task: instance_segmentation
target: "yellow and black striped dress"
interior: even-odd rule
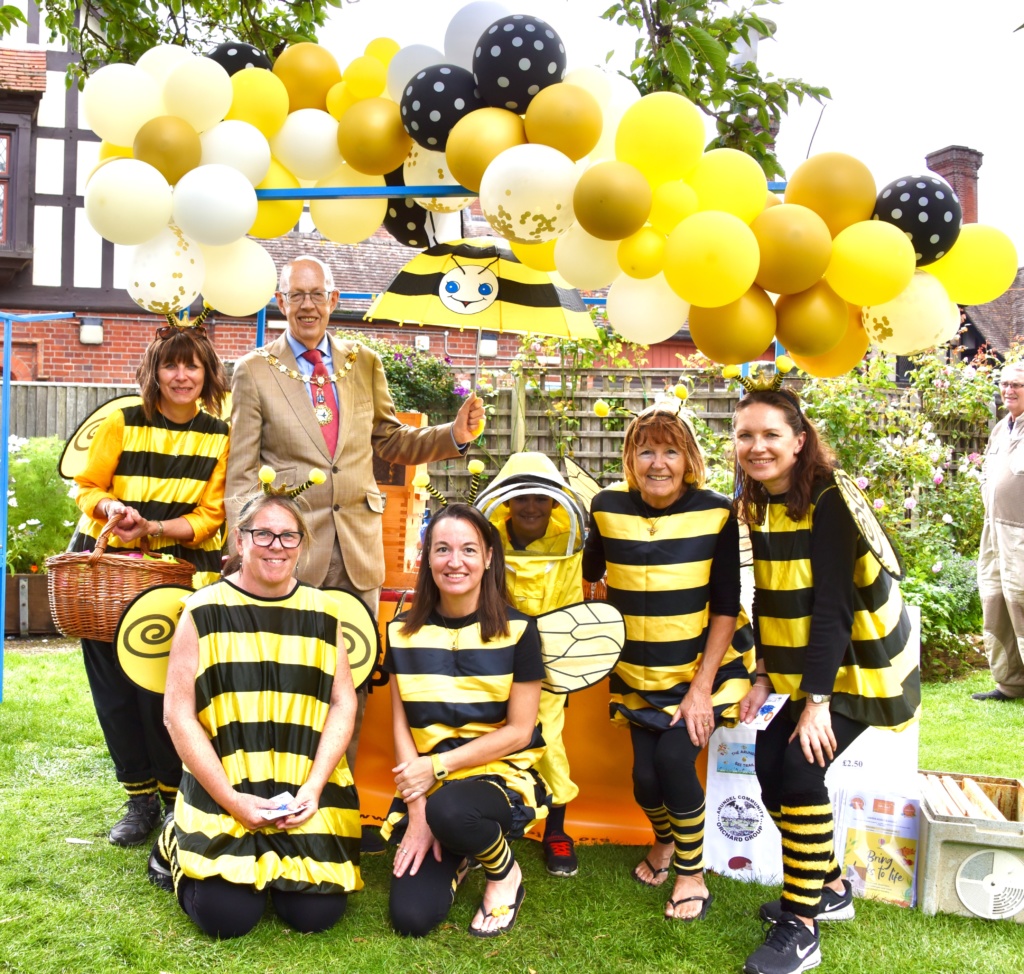
[[[418,755],[449,752],[505,724],[512,683],[542,680],[544,673],[535,621],[516,610],[508,609],[510,635],[483,643],[475,615],[441,624],[433,615],[417,633],[404,637],[400,632],[404,613],[388,624],[385,668],[395,679]],[[485,777],[502,787],[513,806],[514,835],[526,830],[536,821],[547,816],[550,799],[545,782],[533,769],[545,748],[539,722],[527,748],[486,764],[454,771],[442,782],[437,782],[427,796],[447,782],[472,777]],[[381,832],[386,840],[408,812],[403,801],[396,796]],[[457,648],[452,645],[454,632],[458,632]]]
[[[259,599],[222,580],[190,596],[187,604],[199,638],[199,661],[195,685],[197,714],[234,789],[268,799],[286,790],[295,794],[308,778],[329,708],[337,657],[337,620],[335,604],[318,590],[300,583],[286,598]],[[298,828],[283,831],[269,825],[252,833],[217,805],[186,767],[175,808],[176,853],[172,861],[172,875],[202,879],[217,875],[230,882],[290,891],[334,894],[362,889],[359,867],[360,822],[357,792],[344,755],[322,792],[317,813]]]
[[[795,704],[811,692],[832,692],[831,710],[870,726],[899,730],[915,720],[920,710],[920,675],[917,655],[910,644],[911,627],[898,585],[882,568],[858,533],[851,589],[843,592],[821,590],[822,577],[827,567],[819,562],[817,597],[815,588],[816,576],[812,547],[816,544],[820,559],[827,559],[836,548],[814,532],[828,530],[839,518],[852,518],[832,479],[816,485],[808,512],[800,521],[792,521],[786,513],[785,496],[771,497],[764,525],[750,524],[755,584],[755,617],[760,652],[776,692],[789,694]],[[808,686],[815,676],[808,672],[808,651],[816,651],[818,658],[841,658],[833,686]],[[852,617],[852,631],[843,623],[817,618],[818,630],[814,625],[816,606],[821,617],[821,600],[829,600],[835,608],[824,614]],[[828,513],[814,520],[824,507]]]
[[[626,644],[610,679],[612,720],[619,723],[634,723],[656,730],[666,730],[700,665],[711,614],[737,615],[736,633],[714,680],[712,702],[717,721],[736,723],[739,702],[750,688],[754,666],[753,633],[739,602],[738,531],[727,497],[710,490],[687,490],[672,506],[655,511],[645,506],[639,493],[620,483],[597,493],[591,504],[592,525],[584,558],[584,577],[593,582],[607,568],[608,601],[621,611],[626,621]],[[716,575],[735,573],[726,598],[714,595]],[[732,566],[723,574],[721,565]]]
[[[146,419],[140,404],[113,411],[97,429],[84,471],[76,478],[79,491],[77,501],[83,512],[69,550],[78,551],[92,550],[104,523],[91,516],[98,501],[110,495],[137,509],[145,519],[166,521],[185,516],[193,528],[195,540],[187,545],[164,536],[147,539],[153,553],[170,554],[194,564],[197,570],[196,585],[206,584],[219,577],[223,544],[224,487],[228,446],[228,428],[225,422],[200,410],[190,424],[174,424],[158,413],[152,421]],[[108,542],[108,550],[138,548],[137,541],[126,544],[112,535]]]

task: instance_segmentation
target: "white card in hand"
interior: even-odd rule
[[[772,693],[768,696],[755,717],[747,726],[758,731],[765,729],[778,713],[789,698],[789,694]]]
[[[260,809],[259,813],[261,817],[267,820],[271,820],[288,816],[298,810],[290,808],[296,799],[291,793],[287,791],[272,797],[270,801],[274,802],[276,807],[267,809]]]

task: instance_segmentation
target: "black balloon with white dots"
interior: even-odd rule
[[[542,89],[562,81],[566,68],[566,51],[561,38],[545,21],[531,16],[515,14],[496,20],[481,35],[473,56],[473,72],[479,94],[487,106],[507,109],[520,114],[524,113],[535,95]]]
[[[405,86],[400,103],[402,123],[409,135],[422,147],[434,151],[444,151],[450,130],[463,116],[485,105],[477,95],[474,77],[467,69],[451,64],[437,64],[420,70]]]
[[[950,250],[958,238],[962,224],[962,212],[960,202],[949,184],[933,174],[901,177],[886,185],[877,196],[873,218],[893,224],[906,234],[914,246],[917,266],[922,267],[935,262]]]
[[[269,70],[273,67],[269,58],[262,52],[253,46],[244,42],[230,41],[218,45],[205,55],[218,63],[231,75],[246,68],[261,68]]]

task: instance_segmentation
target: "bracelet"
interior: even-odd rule
[[[157,520],[156,523],[158,526],[157,531],[149,533],[151,537],[162,537],[164,533],[164,524],[162,520]]]
[[[766,683],[759,682],[759,677],[755,679],[754,684],[756,686],[766,687],[767,688],[772,689],[773,685],[770,679],[765,675]]]

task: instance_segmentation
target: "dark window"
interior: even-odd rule
[[[11,176],[9,163],[11,155],[11,133],[0,133],[0,245],[7,244],[8,228],[7,207],[9,194],[8,190]]]

